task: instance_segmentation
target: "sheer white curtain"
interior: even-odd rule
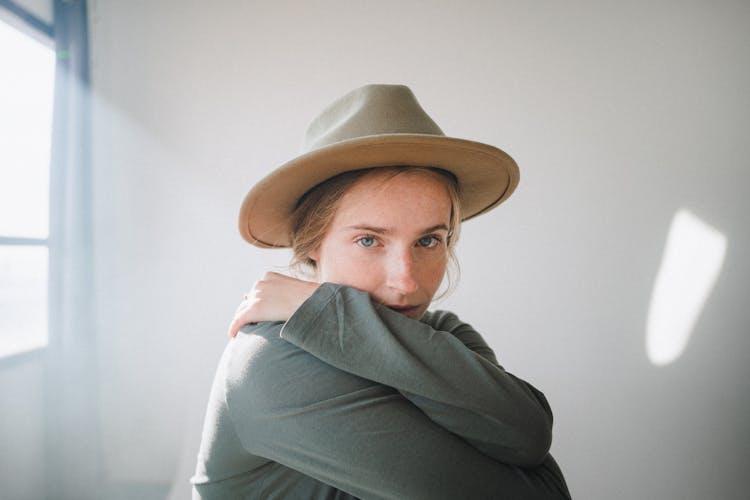
[[[54,0],[54,29],[57,57],[51,169],[51,192],[50,249],[55,256],[50,263],[50,340],[47,359],[46,410],[47,426],[46,445],[47,497],[59,499],[88,499],[101,498],[102,482],[97,375],[93,284],[91,183],[89,65],[87,9],[86,0]]]

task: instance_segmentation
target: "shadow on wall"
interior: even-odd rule
[[[656,366],[663,366],[672,363],[682,355],[689,341],[696,322],[717,280],[723,265],[727,247],[727,237],[685,209],[680,209],[673,217],[661,263],[652,292],[646,328],[646,352],[651,363]]]

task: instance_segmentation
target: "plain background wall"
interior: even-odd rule
[[[750,6],[745,2],[349,2],[134,1],[92,0],[90,6],[94,98],[95,252],[102,443],[111,498],[185,498],[195,457],[203,410],[229,319],[242,295],[264,270],[287,263],[286,252],[261,251],[244,244],[236,230],[236,214],[248,186],[295,153],[307,122],[327,103],[351,89],[368,82],[407,83],[447,134],[497,144],[519,161],[522,177],[518,192],[495,212],[465,224],[458,252],[463,265],[460,288],[439,307],[451,308],[482,331],[505,367],[544,390],[556,414],[554,449],[575,498],[746,499],[745,476],[750,457],[748,254],[750,87]],[[729,245],[723,269],[682,356],[668,366],[655,367],[646,356],[646,323],[651,295],[672,217],[684,207],[726,236]]]

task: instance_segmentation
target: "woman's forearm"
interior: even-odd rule
[[[406,317],[372,302],[366,293],[345,286],[324,284],[288,321],[280,333],[283,338],[339,369],[395,388],[442,427],[460,436],[475,447],[495,460],[514,465],[529,466],[540,464],[546,457],[551,441],[552,416],[544,397],[528,384],[504,371],[498,364],[467,347],[457,336],[445,331],[436,330],[429,325]]]
[[[234,342],[226,376],[226,402],[238,439],[249,453],[269,459],[361,498],[425,499],[484,498],[552,499],[568,497],[563,478],[549,467],[551,457],[541,466],[527,469],[503,464],[491,459],[433,421],[397,391],[381,384],[339,370],[278,337],[280,324],[262,324],[249,334],[241,333]]]

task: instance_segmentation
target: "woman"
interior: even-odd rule
[[[210,398],[194,484],[194,498],[393,498],[397,499],[484,498],[569,498],[564,479],[550,454],[552,414],[543,394],[504,370],[480,335],[450,312],[426,312],[448,269],[461,221],[487,211],[508,198],[518,182],[517,166],[504,152],[487,145],[445,137],[405,86],[371,85],[353,91],[329,106],[309,127],[304,154],[271,173],[248,193],[240,212],[240,232],[247,241],[261,247],[293,247],[295,265],[310,269],[310,281],[267,272],[242,303],[230,328],[231,341],[222,357]]]

